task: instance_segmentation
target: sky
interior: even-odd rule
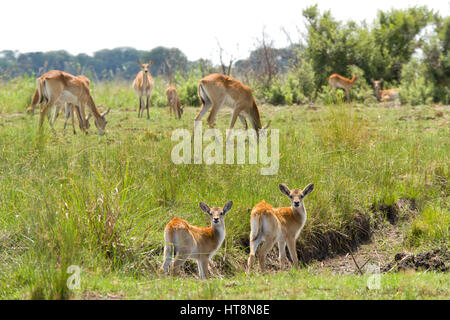
[[[450,12],[450,1],[442,0],[376,0],[372,1],[362,0],[269,0],[228,0],[224,1],[210,0],[131,0],[121,1],[79,0],[71,1],[43,0],[35,1],[16,0],[2,2],[0,24],[0,50],[16,50],[22,53],[38,51],[65,50],[73,54],[84,53],[91,54],[97,50],[121,47],[133,47],[140,50],[150,50],[156,46],[176,47],[185,53],[190,61],[205,58],[217,63],[219,59],[218,42],[224,50],[224,59],[239,59],[248,57],[250,51],[254,49],[264,30],[276,47],[283,47],[289,44],[285,29],[293,42],[300,40],[304,31],[303,9],[318,2],[321,12],[330,9],[333,16],[339,20],[351,20],[372,22],[378,10],[405,8],[417,5],[425,5],[447,17]]]

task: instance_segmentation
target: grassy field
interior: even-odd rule
[[[415,199],[419,213],[402,230],[405,240],[400,246],[409,250],[418,250],[423,247],[448,247],[450,218],[449,209],[449,106],[400,106],[389,108],[381,105],[283,106],[260,106],[263,124],[271,120],[270,129],[279,129],[280,155],[278,174],[263,177],[259,170],[266,165],[175,165],[171,160],[171,152],[176,142],[171,141],[172,132],[179,128],[192,129],[197,108],[187,107],[181,121],[170,117],[168,108],[151,108],[150,120],[137,118],[137,99],[127,84],[100,84],[92,89],[96,104],[112,107],[105,136],[98,136],[93,125],[88,135],[63,132],[61,117],[56,125],[56,135],[46,125],[42,134],[38,134],[38,117],[25,114],[25,108],[35,87],[30,79],[0,85],[0,298],[86,298],[104,297],[166,299],[323,299],[394,299],[450,298],[449,273],[407,273],[382,275],[382,290],[366,290],[367,276],[338,275],[325,271],[317,273],[307,266],[298,271],[274,272],[265,275],[244,273],[248,251],[249,211],[261,198],[275,206],[287,206],[290,201],[278,191],[278,183],[285,183],[292,188],[301,188],[313,181],[315,191],[304,200],[309,219],[299,240],[301,246],[312,246],[305,239],[332,230],[343,233],[347,224],[359,214],[369,217],[376,215],[373,208],[380,204],[390,205],[400,198]],[[209,222],[197,205],[201,200],[212,206],[221,206],[228,200],[235,204],[226,219],[227,239],[214,258],[219,270],[209,281],[199,281],[191,273],[179,279],[162,277],[156,272],[162,261],[163,228],[175,215],[199,226]],[[81,266],[81,288],[71,292],[66,285],[69,265]],[[219,113],[217,127],[226,130],[230,117],[229,110]],[[186,270],[196,270],[195,264],[189,263]]]

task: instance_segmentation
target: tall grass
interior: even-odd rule
[[[411,230],[411,237],[421,243],[429,238],[444,242],[448,235],[442,225],[448,224],[448,212],[442,211],[448,204],[448,157],[449,151],[448,128],[439,124],[443,119],[425,120],[427,114],[434,115],[434,110],[425,106],[415,110],[405,107],[389,109],[368,106],[360,110],[349,106],[318,106],[317,110],[301,106],[261,107],[262,123],[272,120],[271,128],[280,130],[280,168],[275,176],[260,176],[261,165],[175,165],[169,158],[174,144],[171,140],[173,130],[179,128],[191,129],[197,109],[188,107],[181,121],[171,118],[167,108],[152,108],[151,119],[136,119],[136,99],[125,84],[104,83],[94,86],[95,102],[113,107],[108,119],[107,135],[74,135],[62,132],[62,123],[56,123],[57,134],[53,134],[46,125],[43,134],[38,134],[36,117],[12,114],[23,111],[22,100],[17,98],[4,108],[9,114],[0,117],[0,262],[0,296],[39,298],[66,298],[77,294],[67,289],[67,266],[79,265],[85,274],[122,274],[127,277],[140,278],[155,273],[161,262],[164,226],[175,216],[204,227],[209,221],[198,207],[199,200],[220,207],[228,200],[233,200],[234,205],[226,220],[227,240],[214,260],[231,273],[242,271],[246,257],[244,244],[249,234],[249,213],[254,204],[264,199],[275,206],[286,206],[289,202],[278,190],[277,185],[282,182],[293,188],[300,188],[311,182],[315,183],[315,191],[304,201],[308,212],[308,221],[304,231],[306,235],[330,229],[339,230],[354,217],[354,213],[370,214],[375,202],[392,202],[401,197],[416,198],[421,211]],[[217,128],[227,129],[230,114],[224,113],[218,116]],[[418,120],[402,121],[398,119],[415,112],[424,116]],[[11,86],[0,88],[0,97],[5,97]]]

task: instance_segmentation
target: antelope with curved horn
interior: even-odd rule
[[[353,85],[357,78],[357,75],[353,75],[351,79],[346,78],[336,73],[334,74],[333,74],[328,78],[328,82],[330,86],[334,89],[338,88],[342,88],[345,92],[346,96],[348,102],[350,102],[350,89]]]
[[[142,117],[145,107],[147,111],[147,119],[151,118],[149,117],[149,108],[150,96],[152,92],[153,88],[153,80],[149,69],[153,62],[153,60],[146,64],[143,64],[139,59],[137,63],[138,63],[142,69],[137,75],[132,85],[135,92],[139,97],[139,101],[138,118]],[[143,97],[146,97],[146,103],[144,107],[144,104]]]
[[[254,206],[251,213],[250,254],[248,261],[248,270],[251,270],[254,262],[257,249],[261,242],[264,242],[258,253],[259,263],[261,271],[265,272],[265,259],[267,254],[272,248],[276,241],[278,243],[280,269],[287,260],[286,253],[286,243],[288,248],[294,267],[298,268],[298,261],[296,249],[296,241],[305,225],[307,216],[303,201],[306,196],[312,192],[314,188],[314,184],[308,184],[303,190],[299,189],[290,190],[285,184],[279,184],[279,190],[291,200],[291,207],[274,208],[263,200]]]
[[[202,202],[199,203],[201,210],[209,216],[211,221],[211,226],[207,228],[189,225],[185,220],[178,218],[173,218],[167,225],[164,232],[164,238],[165,242],[164,251],[164,262],[160,269],[167,274],[173,258],[173,272],[177,273],[186,260],[190,258],[197,260],[197,262],[200,278],[205,279],[208,275],[208,263],[215,253],[220,247],[225,238],[225,229],[224,220],[225,216],[231,209],[233,202],[229,201],[222,207],[210,207],[206,204]]]

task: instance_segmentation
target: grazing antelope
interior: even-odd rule
[[[395,100],[399,98],[399,89],[397,88],[389,89],[385,90],[381,90],[381,85],[384,81],[382,77],[380,80],[377,80],[371,79],[371,81],[374,87],[376,97],[379,102],[390,101],[391,101]]]
[[[76,134],[75,126],[74,121],[74,113],[76,113],[79,123],[79,129],[87,133],[87,131],[90,127],[89,118],[93,114],[89,113],[88,117],[83,120],[84,109],[82,110],[80,106],[76,106],[70,103],[64,103],[65,116],[64,129],[65,130],[67,125],[68,119],[71,118],[72,122],[73,133]],[[57,103],[55,107],[55,111],[54,112],[53,117],[50,121],[52,127],[54,123],[59,114],[61,107],[62,109],[61,103]]]
[[[246,120],[247,118],[257,133],[262,129],[259,111],[256,103],[250,88],[244,85],[239,81],[229,76],[221,74],[211,74],[200,80],[198,87],[198,96],[202,103],[201,109],[194,121],[200,121],[206,112],[212,107],[212,109],[207,120],[210,127],[213,128],[216,118],[218,112],[224,103],[233,107],[233,111],[229,129],[233,128],[238,117],[246,130],[248,128]],[[263,128],[265,129],[269,126],[270,122]]]
[[[289,197],[291,202],[291,207],[274,208],[263,200],[254,206],[251,213],[250,254],[248,261],[248,271],[252,268],[255,258],[256,251],[261,242],[265,241],[260,249],[258,255],[261,271],[265,272],[265,259],[267,254],[272,248],[276,241],[278,244],[280,269],[287,260],[286,253],[286,244],[287,244],[294,267],[298,268],[298,261],[296,249],[296,241],[305,224],[307,216],[303,201],[306,196],[314,190],[314,184],[308,184],[303,190],[297,189],[291,191],[285,184],[279,184],[279,191]]]
[[[143,96],[147,97],[146,98],[146,103],[145,107],[147,110],[147,119],[149,119],[149,101],[153,88],[153,80],[149,70],[149,67],[154,63],[151,60],[148,64],[144,64],[138,59],[138,63],[142,69],[137,75],[132,85],[135,92],[139,97],[139,103],[138,118],[142,117],[144,110],[144,105]]]
[[[199,203],[201,210],[208,214],[211,220],[211,226],[207,228],[189,225],[185,220],[177,218],[173,218],[167,225],[164,232],[164,238],[165,242],[164,251],[164,262],[161,268],[163,272],[168,273],[170,264],[173,258],[173,272],[177,274],[179,269],[184,263],[189,258],[197,260],[197,262],[200,278],[205,279],[208,275],[208,263],[215,253],[220,247],[225,237],[225,229],[224,220],[225,216],[230,210],[233,204],[233,201],[228,201],[223,208],[217,207],[210,208],[208,205],[202,202]]]
[[[336,73],[330,76],[328,80],[329,85],[334,89],[339,88],[345,89],[344,90],[346,94],[347,101],[350,102],[350,89],[353,85],[357,78],[357,75],[353,75],[351,80],[340,75]]]
[[[51,70],[36,80],[38,93],[34,95],[32,103],[32,109],[39,103],[43,104],[40,115],[39,128],[41,128],[44,120],[50,109],[56,102],[65,102],[80,106],[87,105],[94,117],[94,121],[100,135],[103,135],[107,123],[106,116],[110,111],[110,109],[101,114],[100,113],[97,108],[90,93],[89,88],[84,80],[65,72],[57,70]]]
[[[79,105],[75,106],[70,103],[65,103],[65,115],[64,130],[66,129],[67,121],[71,116],[72,122],[73,133],[76,134],[74,123],[74,109],[76,112],[79,123],[80,130],[81,130],[87,133],[87,131],[90,127],[89,119],[92,114],[91,112],[86,119],[85,112],[85,105]],[[61,103],[56,103],[56,107],[51,122],[52,127],[56,119],[59,114],[61,107],[62,109]],[[89,88],[90,80],[86,77],[82,75],[76,76],[76,77],[85,83]]]
[[[183,114],[184,109],[181,104],[180,101],[177,90],[174,86],[168,86],[167,91],[166,89],[166,94],[169,105],[170,110],[170,114],[172,114],[172,110],[174,112],[175,116],[179,119],[180,119],[182,114]]]

